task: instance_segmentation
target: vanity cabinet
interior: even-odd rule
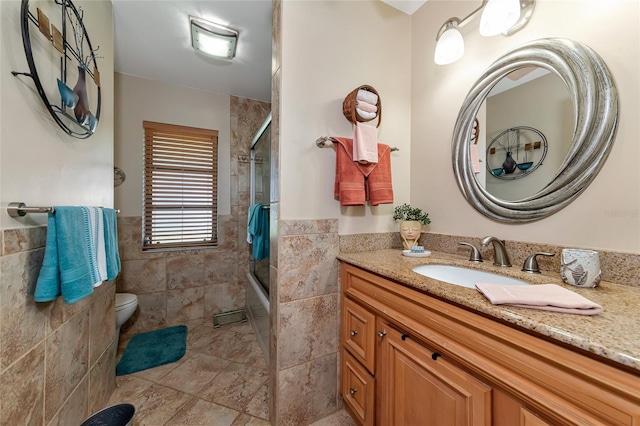
[[[341,263],[342,298],[341,333],[341,391],[347,410],[360,425],[403,426],[420,426],[473,425],[500,426],[617,425],[640,426],[640,377],[636,373],[598,359],[591,355],[545,339],[434,297],[346,263]]]

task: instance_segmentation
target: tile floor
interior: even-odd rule
[[[249,322],[225,325],[215,330],[209,320],[188,322],[187,349],[184,357],[177,362],[116,378],[116,388],[109,401],[109,405],[127,402],[136,406],[133,425],[161,426],[200,425],[230,426],[249,425],[268,425],[268,373],[263,356]],[[123,336],[120,340],[119,356],[129,340]]]
[[[193,426],[197,425],[218,426],[255,426],[268,425],[268,373],[263,356],[249,322],[225,325],[215,330],[209,320],[188,322],[187,350],[184,357],[177,362],[116,378],[116,388],[107,405],[129,402],[136,407],[133,425],[160,426]],[[351,426],[356,425],[345,411],[342,410],[312,424],[315,426]],[[131,336],[122,336],[118,353],[119,357]]]

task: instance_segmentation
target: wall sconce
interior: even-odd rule
[[[198,18],[190,17],[192,47],[197,51],[216,58],[230,60],[235,56],[238,36],[238,32],[229,28]]]
[[[439,65],[445,65],[455,62],[464,55],[464,41],[459,29],[468,23],[478,12],[482,11],[479,29],[481,36],[493,36],[501,33],[506,36],[513,34],[524,27],[528,22],[535,6],[535,0],[483,0],[481,5],[462,20],[456,17],[448,19],[439,30],[436,37],[437,42],[434,57],[434,62]]]

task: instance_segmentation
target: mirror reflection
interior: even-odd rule
[[[477,115],[482,130],[475,145],[471,145],[472,159],[477,158],[478,164],[472,164],[477,182],[493,196],[506,201],[516,201],[536,194],[554,180],[568,152],[574,132],[575,114],[570,93],[560,77],[544,68],[528,66],[518,69],[506,75],[490,90]]]

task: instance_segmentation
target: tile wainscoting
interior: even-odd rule
[[[79,424],[92,413],[105,406],[115,386],[115,286],[113,282],[105,282],[89,297],[70,305],[63,302],[61,298],[49,303],[34,303],[33,294],[43,257],[46,238],[46,227],[39,227],[0,230],[1,250],[0,257],[0,425],[70,425]]]

